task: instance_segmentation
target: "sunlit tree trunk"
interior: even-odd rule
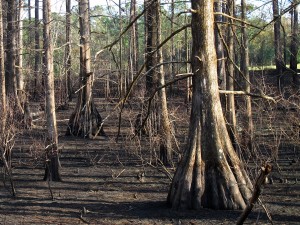
[[[299,48],[298,45],[299,40],[298,39],[298,30],[299,32],[298,23],[298,8],[299,7],[295,6],[292,11],[291,16],[292,35],[292,38],[290,48],[290,69],[293,70],[293,82],[298,88],[300,85],[300,78],[298,74],[297,73],[297,56]],[[296,4],[297,1],[296,0],[292,1]]]
[[[241,30],[242,32],[241,36],[242,38],[241,42],[242,46],[241,51],[241,71],[242,71],[245,78],[244,82],[244,90],[248,93],[250,93],[250,88],[249,61],[249,51],[248,42],[246,21],[246,14],[247,4],[246,0],[241,0],[241,17],[244,22],[242,22],[242,26]],[[245,119],[246,124],[245,127],[245,133],[243,136],[245,143],[246,147],[252,152],[253,144],[253,129],[252,111],[251,98],[248,94],[244,97],[245,99],[246,106]]]
[[[220,88],[224,90],[226,89],[226,79],[225,62],[224,51],[223,42],[221,38],[218,30],[220,30],[222,33],[222,29],[217,29],[217,25],[220,28],[223,21],[223,17],[220,15],[215,15],[215,39],[216,51],[218,62],[217,60],[218,76],[219,80]],[[219,0],[214,2],[214,11],[217,12],[222,13],[222,2],[224,1]]]
[[[17,38],[16,45],[16,83],[17,93],[20,100],[20,102],[24,109],[24,103],[26,99],[26,96],[24,92],[24,84],[23,65],[23,19],[22,21],[23,9],[24,4],[23,0],[19,0],[18,2],[17,19],[17,31],[16,40]]]
[[[99,135],[105,135],[103,128],[102,119],[94,103],[92,96],[92,91],[94,75],[91,69],[91,60],[90,37],[89,10],[89,0],[80,0],[78,4],[79,4],[79,14],[80,36],[80,76],[81,86],[79,90],[78,95],[77,103],[75,109],[70,118],[66,134],[70,135],[86,137],[91,137]]]
[[[214,39],[214,31],[213,0],[192,0],[192,26],[193,48],[192,52],[193,88],[192,106],[188,138],[184,155],[175,173],[169,192],[167,201],[170,206],[175,209],[200,209],[204,207],[216,209],[238,209],[245,208],[247,200],[250,198],[251,194],[250,188],[251,184],[242,164],[233,148],[226,126],[220,101],[218,86],[217,63],[216,53]]]
[[[51,21],[52,23],[51,14],[51,5],[50,0],[43,0],[43,38],[44,42],[43,47],[43,55],[45,64],[43,66],[43,73],[45,81],[46,88],[45,92],[46,102],[46,111],[47,133],[47,137],[45,149],[46,149],[46,166],[45,171],[44,180],[61,181],[60,171],[59,170],[60,166],[59,162],[58,145],[58,136],[56,120],[55,106],[54,83],[53,58],[53,47],[51,35]]]
[[[235,58],[234,37],[234,25],[232,19],[228,19],[227,36],[227,42],[229,53],[228,51],[227,64],[227,72],[226,85],[226,89],[230,91],[234,91],[234,85],[235,73],[234,62]],[[239,140],[237,130],[235,107],[235,98],[234,94],[229,94],[227,95],[226,104],[226,117],[228,125],[228,129],[231,139],[233,142],[234,147],[237,148]],[[234,0],[227,0],[227,9],[228,15],[233,16],[234,12]]]

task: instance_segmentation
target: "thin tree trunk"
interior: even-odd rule
[[[292,34],[292,38],[290,48],[290,69],[293,70],[293,82],[296,87],[299,87],[300,85],[300,78],[298,74],[297,73],[297,56],[299,47],[298,46],[298,29],[299,31],[298,24],[298,9],[296,5],[295,8],[293,8],[291,16]],[[296,3],[298,1],[294,0],[295,5]]]
[[[39,83],[39,66],[41,62],[40,57],[40,43],[39,24],[39,0],[35,0],[35,26],[34,30],[35,44],[35,49],[34,68],[34,91],[33,96],[35,100],[37,100],[39,96],[38,97],[39,89],[38,91],[39,86],[38,81]]]
[[[275,55],[276,70],[277,80],[277,84],[279,91],[281,91],[284,84],[284,78],[282,77],[284,68],[285,68],[285,65],[283,61],[283,52],[281,40],[281,30],[280,32],[281,20],[279,10],[278,0],[273,0],[273,16],[276,20],[274,23],[274,35]]]
[[[160,141],[161,139],[160,148],[160,158],[164,165],[171,165],[173,164],[172,160],[173,156],[172,147],[172,131],[169,116],[167,104],[166,89],[164,88],[159,91],[159,99],[161,111],[161,126],[160,130],[161,136]],[[161,19],[160,0],[158,0],[156,4],[156,10],[157,32],[157,41],[156,46],[158,46],[161,42]],[[162,86],[165,85],[165,76],[163,66],[162,64],[159,68],[158,77],[158,86]],[[162,48],[160,48],[157,53],[157,61],[160,65],[163,61]]]
[[[251,184],[242,164],[233,148],[232,142],[230,140],[223,114],[218,89],[217,62],[214,38],[214,31],[213,0],[192,0],[192,26],[193,48],[192,52],[193,88],[192,108],[191,112],[189,132],[187,143],[184,155],[175,173],[168,196],[167,202],[175,209],[200,209],[204,207],[216,209],[240,209],[246,207],[246,203],[251,195]]]
[[[217,60],[218,71],[219,85],[221,89],[225,90],[226,88],[226,78],[224,50],[223,44],[222,40],[220,36],[221,34],[218,33],[218,28],[217,30],[216,26],[220,26],[220,24],[218,24],[223,22],[223,17],[220,15],[215,15],[215,30],[214,28],[215,34],[215,41],[217,57],[218,61]],[[219,0],[214,3],[214,11],[217,12],[222,12],[222,1]]]
[[[234,86],[235,70],[233,62],[231,60],[235,60],[234,41],[233,23],[232,18],[228,20],[227,35],[227,41],[229,52],[228,51],[229,57],[231,59],[227,59],[227,71],[226,86],[226,90],[234,91]],[[227,94],[226,109],[226,117],[228,125],[228,130],[235,149],[237,149],[238,144],[239,140],[237,131],[236,127],[236,123],[235,102],[235,98],[233,94],[229,94],[228,96]],[[233,16],[234,10],[234,0],[228,0],[227,2],[228,10],[227,8],[229,16]]]
[[[137,37],[138,31],[138,25],[136,21],[135,23],[133,23],[130,31],[130,35],[129,62],[129,69],[128,84],[132,82],[138,70],[139,70],[138,65],[138,35]],[[130,22],[134,20],[136,16],[136,0],[132,0],[130,4]]]
[[[242,24],[242,39],[241,44],[242,42],[241,55],[241,70],[246,80],[244,80],[244,89],[247,93],[251,93],[250,82],[249,84],[250,79],[249,70],[249,51],[248,42],[246,21],[246,14],[247,4],[246,0],[241,0],[241,13],[242,19],[244,22]],[[246,106],[245,119],[246,124],[245,127],[245,133],[243,137],[245,141],[245,145],[252,154],[253,144],[253,129],[252,111],[251,98],[248,94],[244,97],[245,99]]]
[[[5,82],[5,78],[4,51],[4,47],[3,28],[3,17],[2,10],[0,10],[0,105],[0,117],[1,125],[0,123],[1,135],[4,131],[6,126],[6,97]],[[0,9],[2,9],[2,0],[0,0]]]
[[[55,106],[54,83],[53,58],[53,47],[51,35],[51,0],[43,0],[43,21],[44,27],[43,31],[44,47],[43,46],[44,53],[43,57],[44,57],[43,73],[45,81],[46,87],[46,109],[47,133],[47,137],[45,149],[46,151],[46,164],[44,180],[61,181],[59,160],[58,145],[58,136],[56,120]]]
[[[71,60],[72,62],[71,55],[71,41],[70,36],[71,28],[70,30],[71,16],[71,0],[66,0],[66,40],[65,57],[65,69],[66,73],[65,80],[65,91],[66,99],[67,99],[72,102],[73,94],[71,79]]]
[[[175,79],[175,64],[172,62],[175,61],[175,50],[174,41],[174,37],[172,37],[170,41],[171,41],[171,47],[170,51],[171,57],[171,75],[172,79]],[[171,25],[171,35],[174,31],[174,6],[175,8],[174,0],[171,0]],[[170,93],[173,94],[174,94],[174,89],[175,83],[174,85],[170,85]]]
[[[19,0],[18,2],[17,19],[17,30],[18,32],[16,38],[17,36],[17,40],[16,42],[17,46],[16,51],[16,82],[17,94],[19,98],[19,99],[23,109],[24,108],[24,104],[26,100],[26,95],[24,92],[24,84],[23,65],[23,19],[22,21],[23,9],[24,4],[23,0]]]

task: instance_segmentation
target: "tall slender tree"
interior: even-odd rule
[[[199,209],[203,207],[218,209],[232,209],[245,208],[246,204],[251,194],[251,184],[242,163],[235,152],[227,130],[221,106],[218,85],[216,53],[214,39],[214,31],[213,0],[192,0],[192,30],[193,46],[191,59],[192,63],[193,79],[193,88],[192,105],[188,138],[184,155],[175,173],[169,192],[167,200],[170,206],[176,209]]]
[[[81,0],[78,2],[79,6],[79,14],[80,36],[80,86],[77,102],[75,109],[70,118],[66,134],[70,135],[86,137],[92,137],[98,135],[105,135],[103,128],[102,119],[93,101],[92,92],[94,75],[91,69],[91,60],[90,37],[89,2],[88,0]]]
[[[6,59],[5,61],[6,65],[6,90],[7,94],[13,97],[13,99],[16,95],[16,74],[15,72],[16,56],[15,52],[16,48],[16,1],[14,0],[7,0],[8,5],[7,16],[7,31],[6,36],[7,34],[6,42],[7,40]]]
[[[71,0],[66,0],[66,38],[65,57],[65,92],[66,98],[70,101],[72,101],[73,95],[73,93],[71,81],[71,61],[72,63],[71,54],[71,41],[70,37],[71,29],[70,23],[71,25]]]
[[[275,56],[276,69],[277,81],[277,85],[279,90],[281,91],[283,83],[284,83],[284,77],[282,77],[285,66],[285,64],[283,58],[283,51],[281,37],[281,28],[280,30],[281,24],[281,18],[279,8],[278,0],[274,0],[272,1],[273,7],[273,16],[275,20],[274,25],[274,36]]]
[[[6,100],[5,81],[5,73],[4,54],[4,48],[3,29],[3,25],[2,4],[2,0],[0,0],[0,44],[0,105],[1,103],[0,110],[0,120],[1,122],[0,126],[1,128],[0,132],[1,134],[4,132],[6,125]]]
[[[242,39],[241,41],[242,45],[241,52],[241,70],[243,73],[245,79],[244,80],[244,90],[248,93],[250,93],[250,84],[249,63],[249,52],[246,21],[246,14],[247,4],[246,0],[241,0],[241,16],[243,23],[242,21],[241,35]],[[251,152],[252,152],[253,144],[253,137],[254,133],[253,130],[252,109],[251,100],[251,96],[247,95],[243,98],[245,98],[246,108],[245,116],[246,122],[245,129],[245,133],[243,136],[245,140],[245,144],[250,151]]]
[[[58,148],[58,136],[56,120],[55,106],[54,83],[53,58],[53,47],[51,35],[51,25],[52,21],[51,14],[51,0],[43,0],[43,38],[44,42],[43,47],[43,62],[45,63],[43,66],[43,73],[45,81],[46,87],[45,93],[46,99],[46,111],[47,133],[47,137],[45,149],[46,149],[46,164],[44,180],[61,181],[59,157]]]
[[[35,39],[34,41],[35,45],[35,49],[34,68],[34,92],[33,94],[36,101],[38,98],[38,93],[39,83],[38,85],[39,79],[39,66],[41,62],[40,57],[40,34],[39,23],[40,25],[39,16],[39,10],[40,12],[39,5],[39,0],[35,0],[35,18],[34,35]]]
[[[166,90],[167,89],[163,88],[159,90],[159,98],[158,100],[160,104],[160,108],[159,106],[161,117],[161,123],[160,133],[161,137],[160,150],[160,157],[164,165],[170,165],[173,163],[172,160],[173,156],[172,141],[172,128],[169,116],[168,108],[167,103]],[[157,32],[157,40],[156,47],[157,45],[158,47],[161,42],[161,17],[160,0],[157,0],[157,3],[155,4],[156,8]],[[158,71],[158,82],[156,86],[161,87],[165,85],[165,75],[163,66],[164,65],[160,65]],[[160,48],[157,53],[157,63],[162,64],[163,60],[162,48]]]
[[[24,102],[26,97],[24,91],[24,84],[23,65],[23,18],[22,20],[24,1],[22,0],[18,0],[17,15],[17,22],[16,49],[16,83],[17,93],[21,103],[22,106]]]
[[[138,26],[137,22],[134,22],[132,25],[130,32],[130,36],[129,59],[128,65],[129,63],[129,72],[130,74],[127,79],[128,79],[127,83],[131,83],[139,68],[137,67],[139,67],[138,60],[139,62],[138,55],[139,46],[138,43]],[[136,16],[136,0],[132,0],[130,4],[130,22],[134,20]]]
[[[300,84],[300,78],[298,74],[297,73],[297,56],[299,48],[298,34],[299,30],[298,25],[298,6],[296,5],[297,1],[295,0],[293,2],[295,5],[291,12],[291,22],[292,34],[292,38],[290,46],[290,68],[293,72],[293,82],[298,88]]]
[[[227,36],[228,54],[226,65],[227,63],[227,72],[226,85],[226,89],[230,91],[234,91],[235,70],[234,65],[235,58],[234,37],[235,34],[233,21],[230,17],[228,20],[227,32]],[[235,98],[234,94],[229,94],[227,95],[226,104],[226,116],[228,127],[229,133],[232,140],[235,148],[237,148],[239,140],[237,129],[237,125],[235,107]],[[227,0],[227,12],[229,16],[233,17],[234,15],[234,10],[235,4],[234,0]]]

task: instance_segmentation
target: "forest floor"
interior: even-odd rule
[[[1,183],[0,188],[0,224],[234,224],[242,211],[219,211],[204,209],[197,211],[174,211],[167,207],[166,202],[170,181],[163,168],[156,166],[155,159],[151,158],[151,148],[142,146],[150,146],[146,140],[141,144],[137,139],[130,136],[135,116],[138,112],[133,112],[128,105],[124,113],[120,139],[117,144],[115,140],[118,124],[117,113],[110,114],[115,104],[101,99],[97,99],[98,108],[105,121],[105,128],[108,138],[98,138],[90,140],[64,136],[68,120],[74,105],[67,111],[58,111],[57,116],[60,135],[59,139],[61,171],[63,182],[49,182],[42,181],[44,173],[42,157],[43,153],[43,129],[38,127],[18,134],[13,152],[13,177],[16,188],[17,196],[12,198],[8,188]],[[280,166],[280,174],[287,174],[287,180],[274,174],[274,183],[266,185],[260,198],[272,216],[274,224],[300,224],[300,184],[297,180],[300,168],[298,151],[280,152],[276,171]],[[188,115],[184,106],[177,105],[173,108],[174,115],[182,112],[182,119],[176,125],[179,132],[179,147],[183,146],[187,131],[188,121]],[[244,224],[268,224],[269,221],[264,210],[261,206],[257,205]],[[169,173],[174,173],[174,169],[168,168]],[[50,189],[54,195],[52,200]]]

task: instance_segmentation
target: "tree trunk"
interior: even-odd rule
[[[4,131],[6,126],[6,100],[5,81],[5,74],[4,55],[4,47],[3,28],[3,23],[2,4],[2,0],[0,0],[0,44],[0,118],[1,124],[0,122],[1,131],[0,129],[1,135]]]
[[[53,47],[51,35],[51,5],[50,0],[43,0],[43,21],[44,27],[43,31],[44,47],[44,56],[43,54],[45,64],[43,66],[43,73],[45,81],[46,87],[46,108],[47,132],[48,130],[45,150],[46,148],[46,164],[44,180],[61,181],[59,160],[58,147],[58,137],[56,119],[55,106],[54,83],[53,58]]]
[[[274,23],[274,35],[275,55],[276,70],[277,80],[277,84],[279,91],[281,91],[284,84],[284,80],[283,73],[285,66],[284,62],[283,61],[283,52],[281,40],[281,33],[280,29],[281,23],[281,19],[280,15],[279,10],[278,0],[274,0],[272,1],[273,5],[273,15],[274,19],[276,19]]]
[[[226,89],[227,90],[234,91],[235,69],[232,60],[234,61],[235,59],[234,42],[234,31],[233,33],[234,25],[232,19],[228,19],[227,36],[227,42],[229,53],[228,51],[227,68]],[[238,131],[237,133],[236,123],[235,102],[235,98],[233,94],[229,94],[227,95],[226,106],[226,116],[228,127],[229,134],[231,139],[233,143],[234,148],[237,150],[239,142]],[[227,9],[228,15],[233,16],[234,14],[234,0],[227,0]]]
[[[246,0],[241,0],[241,12],[242,20],[245,22],[242,22],[242,30],[241,38],[242,36],[241,44],[242,42],[241,55],[241,70],[246,80],[244,80],[244,90],[248,93],[250,93],[250,84],[249,65],[249,53],[248,42],[246,21],[246,14],[247,4]],[[252,154],[253,144],[253,129],[252,111],[251,98],[249,95],[245,95],[244,99],[245,101],[246,108],[245,117],[245,132],[243,136],[245,146]]]
[[[19,99],[21,105],[24,110],[24,104],[26,100],[26,95],[24,91],[24,84],[23,65],[23,19],[22,21],[23,9],[24,4],[23,0],[19,0],[18,2],[17,19],[17,32],[18,30],[16,37],[16,83],[17,95]]]
[[[160,146],[160,158],[163,164],[166,165],[171,165],[173,164],[172,157],[173,159],[172,140],[172,131],[169,116],[167,104],[166,89],[164,88],[159,91],[159,100],[161,113],[160,132],[161,137],[160,138],[161,141]],[[161,42],[161,19],[160,4],[160,0],[158,0],[156,4],[156,12],[157,18],[156,16],[157,26],[157,40],[156,47],[157,45],[158,47]],[[162,64],[158,69],[159,70],[158,75],[158,82],[157,86],[159,87],[165,85],[165,76],[163,66]],[[163,63],[163,59],[162,48],[160,48],[157,53],[157,61],[159,64]]]
[[[214,41],[214,33],[213,0],[192,0],[192,26],[193,48],[192,52],[193,88],[192,107],[188,140],[183,158],[176,171],[172,182],[167,201],[172,208],[177,209],[199,209],[202,207],[217,209],[238,209],[245,208],[246,203],[251,195],[250,188],[251,184],[242,164],[234,150],[226,127],[219,96],[216,53]]]
[[[221,89],[225,90],[226,88],[226,78],[224,50],[223,43],[221,38],[219,33],[217,27],[218,26],[223,22],[223,17],[220,15],[215,15],[215,40],[217,59],[218,59],[217,64],[218,73],[219,85]],[[214,11],[217,12],[222,12],[222,1],[219,0],[214,3]]]
[[[89,10],[89,0],[79,0],[79,13],[80,35],[80,75],[81,85],[80,90],[78,94],[77,104],[74,111],[71,116],[69,122],[66,135],[70,135],[86,137],[90,137],[100,135],[106,136],[103,129],[102,119],[93,101],[92,94],[92,90],[94,75],[91,69],[90,37]]]
[[[138,26],[137,22],[134,22],[132,25],[130,32],[130,38],[129,57],[129,69],[128,84],[132,82],[139,69],[138,66],[138,35],[137,37],[138,31]],[[136,15],[136,0],[132,0],[130,4],[130,22],[131,22],[135,19]]]
[[[66,99],[69,99],[67,100],[72,101],[73,95],[73,93],[71,81],[71,43],[70,36],[71,28],[70,30],[71,16],[71,0],[66,0],[66,40],[65,57],[65,69],[66,73],[65,78],[65,91]]]
[[[150,71],[146,76],[146,92],[147,94],[151,93],[151,92],[155,86],[153,86],[157,81],[157,77],[155,77],[155,70],[151,70],[151,68],[155,66],[157,62],[156,54],[151,53],[155,48],[157,41],[157,29],[154,28],[157,27],[157,24],[155,12],[155,6],[156,2],[154,1],[145,0],[144,7],[147,7],[147,9],[145,13],[145,39],[146,46],[145,53],[145,67],[146,71]],[[152,4],[152,6],[148,8],[148,4]]]
[[[296,87],[299,87],[300,85],[300,78],[298,74],[297,73],[297,63],[298,45],[298,11],[297,7],[299,6],[295,6],[292,10],[291,17],[292,34],[292,38],[290,48],[290,68],[293,72],[293,82]],[[296,2],[298,1],[294,0],[294,4],[296,4]]]
[[[34,68],[34,90],[33,97],[36,101],[39,97],[38,95],[39,93],[39,89],[38,91],[39,85],[38,83],[39,79],[39,66],[41,62],[40,57],[40,43],[39,24],[39,0],[35,0],[35,25],[34,29],[35,45],[35,49]]]
[[[15,69],[16,59],[15,55],[16,43],[16,1],[12,0],[8,0],[7,3],[8,3],[7,18],[7,38],[6,61],[5,59],[6,67],[6,91],[8,95],[13,97],[14,99],[16,95],[16,76]]]

